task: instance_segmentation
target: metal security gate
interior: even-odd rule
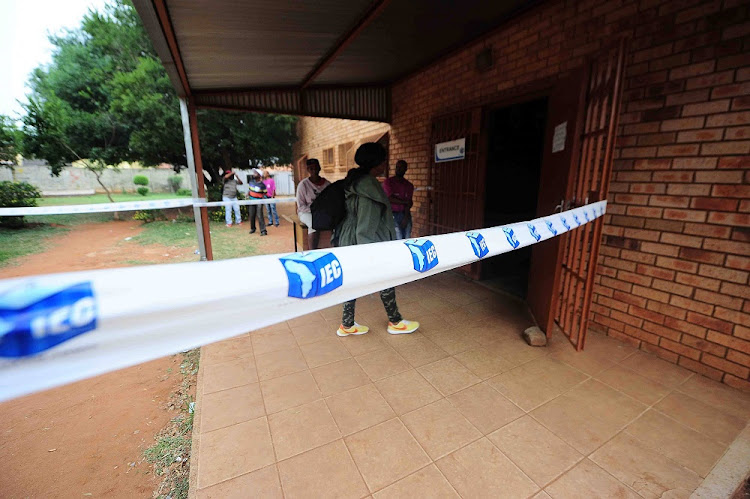
[[[430,208],[428,219],[428,231],[431,235],[481,228],[484,221],[485,172],[485,147],[482,143],[481,134],[482,109],[478,107],[437,118],[433,121],[430,145],[431,162],[429,184],[432,188],[429,194]],[[435,144],[455,140],[465,138],[465,159],[438,163],[435,162]],[[460,269],[475,278],[479,278],[479,266],[477,262]]]
[[[585,118],[580,143],[579,163],[571,169],[568,185],[566,209],[605,199],[608,192],[622,89],[625,43],[624,39],[600,53],[590,64],[585,105]],[[596,220],[566,234],[561,269],[560,288],[555,314],[555,323],[578,350],[582,350],[585,344],[596,266],[600,248],[603,217]]]

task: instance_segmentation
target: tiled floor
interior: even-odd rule
[[[413,335],[391,336],[385,332],[385,313],[375,295],[357,301],[357,321],[372,327],[370,335],[339,339],[334,332],[340,321],[339,306],[203,348],[192,467],[197,497],[382,497],[689,497],[750,419],[750,396],[714,382],[604,336],[589,332],[586,350],[577,354],[562,336],[554,336],[548,348],[527,347],[519,335],[531,323],[522,305],[458,276],[445,274],[397,288],[401,313],[422,323],[420,330]]]

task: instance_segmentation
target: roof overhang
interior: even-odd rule
[[[313,2],[289,0],[134,0],[134,4],[178,94],[201,107],[390,122],[390,89],[392,84],[489,32],[505,21],[536,4],[541,0],[348,0],[317,0]]]

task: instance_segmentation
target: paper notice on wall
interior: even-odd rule
[[[552,153],[563,151],[565,149],[565,145],[567,132],[567,121],[556,126],[554,130],[552,149]]]

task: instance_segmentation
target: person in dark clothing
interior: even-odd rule
[[[395,240],[396,236],[390,201],[376,177],[385,171],[386,150],[378,143],[364,143],[356,152],[355,161],[359,167],[350,171],[347,175],[347,185],[345,189],[346,203],[346,216],[336,231],[339,246],[356,245]],[[394,287],[379,292],[389,320],[387,329],[390,334],[407,334],[416,331],[419,326],[418,322],[403,319],[398,309]],[[337,331],[338,336],[360,335],[368,332],[369,328],[355,323],[355,299],[343,304],[342,324]]]
[[[261,173],[258,169],[253,169],[250,174],[250,178],[248,182],[248,199],[266,199],[266,186],[261,181]],[[260,230],[260,235],[263,236],[267,235],[263,205],[257,204],[259,205],[249,205],[249,218],[251,226],[250,234],[256,233],[256,217]]]

